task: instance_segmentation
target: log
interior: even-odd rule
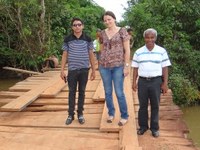
[[[39,75],[43,73],[37,72],[26,70],[16,68],[8,67],[3,67],[3,69],[14,71],[22,73],[31,74]]]

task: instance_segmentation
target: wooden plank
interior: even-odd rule
[[[36,72],[27,70],[21,69],[10,67],[3,67],[3,69],[14,71],[22,73],[33,74],[37,74],[35,75],[42,74],[40,72]]]
[[[133,147],[131,145],[127,145],[123,147],[124,149],[125,150],[133,150]],[[138,147],[136,146],[135,145],[134,150],[142,150],[142,147]]]
[[[45,105],[47,106],[43,106],[39,107],[40,106],[34,107],[30,106],[25,109],[24,111],[38,112],[47,111],[55,111],[53,112],[58,111],[67,111],[68,109],[68,108],[66,105],[65,107],[61,105]],[[97,108],[93,107],[95,108],[91,107],[86,108],[88,107],[86,107],[84,111],[84,114],[102,114],[103,110],[103,106],[101,106]]]
[[[16,92],[10,91],[0,91],[0,97],[3,98],[16,98],[23,95],[25,92],[23,91],[19,92],[21,91]]]
[[[94,150],[99,149],[106,150],[111,149],[115,150],[118,149],[118,134],[114,133],[106,134],[108,133],[101,133],[96,130],[91,129],[86,131],[87,130],[81,130],[79,129],[75,130],[71,130],[69,129],[65,130],[58,128],[54,129],[48,128],[23,128],[5,127],[1,127],[0,132],[1,132],[0,137],[1,150],[5,147],[5,150],[13,150],[13,145],[14,146],[18,146],[14,148],[16,150],[71,150],[79,150],[83,149]],[[77,138],[80,137],[82,138]]]
[[[184,113],[180,110],[174,110],[166,111],[162,110],[164,111],[159,111],[159,119],[166,120],[171,120],[180,118],[183,114]],[[136,114],[136,118],[138,118],[138,110],[134,113]],[[148,117],[150,120],[150,116],[151,114],[149,109]]]
[[[181,108],[176,105],[168,106],[164,105],[160,105],[159,110],[162,111],[168,111],[181,110],[179,109]],[[137,112],[139,109],[139,105],[135,105],[134,107]],[[150,110],[150,107],[148,107],[148,110]]]
[[[121,131],[119,132],[123,132],[120,135],[121,147],[125,147],[125,150],[142,149],[139,146],[138,139],[136,131],[137,130],[136,128],[135,115],[135,111],[133,105],[132,88],[131,89],[130,75],[126,77],[124,83],[124,92],[130,94],[126,94],[127,105],[128,107],[129,116],[128,123],[124,126],[123,126]]]
[[[194,145],[193,144],[192,142],[187,139],[183,138],[173,137],[169,137],[171,138],[167,138],[167,140],[163,142],[166,143],[174,145],[190,146]]]
[[[16,92],[14,91],[19,92],[26,92],[34,88],[37,88],[39,86],[37,85],[29,85],[25,86],[21,85],[15,85],[11,87],[10,86],[9,91],[13,91]]]
[[[35,100],[39,97],[41,93],[51,86],[58,82],[59,79],[60,81],[60,78],[58,74],[54,74],[56,75],[49,81],[48,80],[43,82],[43,83],[40,84],[42,85],[25,93],[21,96],[17,98],[13,101],[7,104],[2,107],[1,106],[1,110],[6,111],[20,111],[22,110]]]
[[[95,92],[99,82],[99,80],[97,80],[91,81],[89,79],[86,87],[86,91],[89,92]],[[64,92],[68,92],[69,90],[68,86],[67,86],[65,87],[64,87],[62,91]]]
[[[62,110],[60,111],[64,110],[67,111],[68,109],[68,105],[51,105],[37,106],[32,105],[26,108],[32,107],[33,108],[38,108],[39,111],[39,109],[43,110],[44,109],[42,108],[47,109],[54,110],[52,109],[58,110]],[[85,110],[89,109],[87,108],[98,109],[99,108],[102,112],[103,108],[103,104],[85,104],[84,107]],[[77,105],[76,104],[75,109],[77,109]]]
[[[101,101],[105,101],[105,94],[102,80],[101,79],[96,90],[92,98],[94,102],[95,101],[96,102]]]
[[[86,91],[91,92],[95,92],[98,86],[100,80],[92,80],[94,81],[88,80],[87,86],[86,87]]]
[[[100,131],[104,131],[108,132],[112,131],[113,132],[119,132],[120,128],[121,129],[118,125],[118,121],[120,120],[120,115],[117,99],[114,91],[113,94],[113,101],[115,108],[115,117],[112,123],[107,123],[108,114],[108,110],[106,104],[106,103],[105,101],[103,112],[101,119],[100,127]]]
[[[86,88],[86,91],[89,92],[95,92],[99,83],[100,79],[101,79],[98,72],[96,72],[96,76],[95,80],[91,81],[89,78],[88,81]],[[69,90],[67,85],[63,90],[63,93],[65,91],[66,92],[67,91],[68,93]],[[91,70],[89,73],[89,77],[90,79],[90,74]]]
[[[189,133],[189,131],[186,124],[181,120],[160,120],[159,122],[160,130],[169,131],[169,132],[176,131],[182,132],[185,133]],[[136,121],[137,123],[137,120]],[[137,125],[138,127],[138,124]]]
[[[0,104],[4,104],[4,105],[14,100],[16,99],[6,98],[2,98],[4,99],[0,98]]]
[[[162,130],[161,135],[159,136],[166,137],[170,137],[168,138],[173,137],[185,138],[185,136],[183,132],[175,131],[170,131],[170,132],[166,130]]]
[[[54,97],[57,98],[63,98],[61,99],[66,98],[67,100],[68,96],[68,92],[66,92],[60,91],[62,92],[58,93],[59,94]],[[86,91],[85,94],[85,98],[88,99],[92,99],[94,92],[90,92]],[[78,96],[78,92],[76,92],[76,99]]]
[[[77,121],[77,117],[75,114],[75,120],[69,125],[65,125],[65,122],[68,115],[67,111],[57,111],[55,112],[8,112],[0,113],[0,125],[4,126],[21,127],[39,127],[58,128],[77,128],[82,129],[80,128],[90,129],[90,128],[94,129],[98,129],[99,127],[101,116],[101,114],[84,114],[85,120],[86,120],[85,124],[79,124],[78,119]]]
[[[44,92],[42,92],[40,96],[43,97],[54,97],[66,86],[67,86],[65,82],[64,82],[61,78],[56,81],[58,82],[55,82],[50,86],[46,89],[45,88]]]
[[[68,103],[68,99],[64,99],[52,98],[38,98],[38,99],[34,101],[31,105],[67,105]],[[87,99],[86,97],[85,102],[85,104],[92,104],[95,103],[91,100],[93,99]],[[76,105],[78,100],[79,99],[76,99]],[[96,104],[100,104],[102,103],[98,103]]]

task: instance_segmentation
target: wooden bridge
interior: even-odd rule
[[[161,98],[160,119],[161,132],[159,138],[153,138],[149,131],[142,136],[138,137],[136,132],[137,128],[137,123],[138,101],[137,94],[132,92],[131,85],[131,76],[126,77],[124,87],[128,105],[129,115],[130,115],[128,123],[124,127],[119,127],[118,124],[120,117],[116,96],[114,94],[114,99],[116,110],[116,116],[114,122],[110,124],[106,123],[107,114],[107,110],[104,99],[103,84],[98,71],[95,71],[97,75],[95,81],[88,81],[86,92],[85,106],[84,115],[86,120],[85,124],[81,125],[78,122],[77,117],[69,126],[65,125],[65,121],[67,117],[68,101],[68,87],[60,78],[60,70],[52,70],[40,74],[34,75],[10,87],[8,91],[1,91],[0,94],[0,133],[0,150],[143,150],[171,150],[177,149],[184,150],[194,150],[195,148],[192,141],[188,140],[185,136],[188,131],[181,118],[182,112],[172,101],[172,93],[170,92]]]

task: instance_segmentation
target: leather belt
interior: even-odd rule
[[[145,77],[139,76],[139,78],[144,79],[149,81],[154,79],[161,78],[161,76],[149,77]]]

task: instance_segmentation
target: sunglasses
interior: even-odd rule
[[[78,27],[76,26],[80,27],[83,25],[81,24],[73,24],[73,27]]]

